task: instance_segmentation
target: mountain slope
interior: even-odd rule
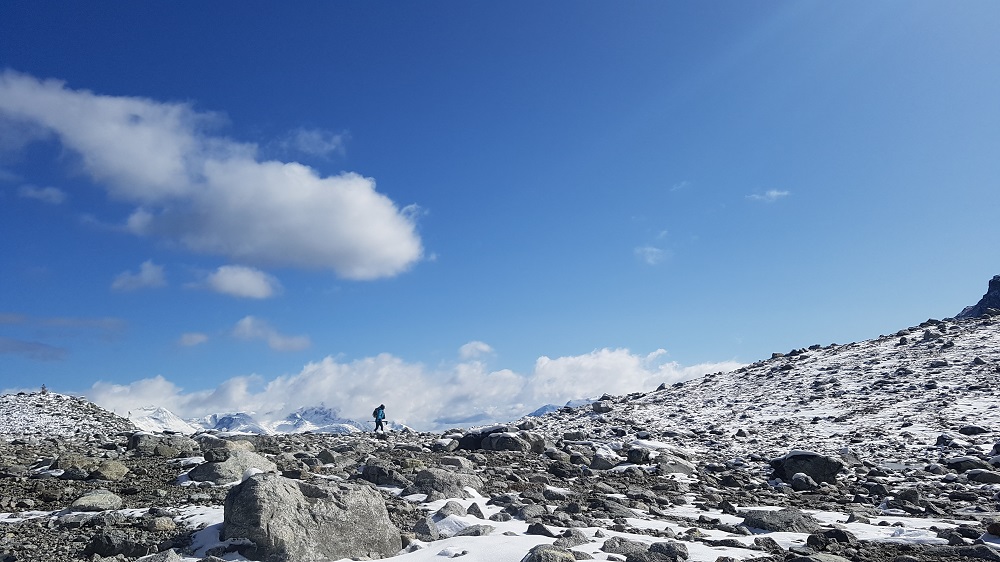
[[[39,436],[69,437],[80,434],[111,434],[134,431],[136,427],[131,421],[106,410],[84,399],[51,392],[21,393],[0,396],[0,435]]]
[[[551,413],[537,419],[543,430],[578,429],[593,435],[608,435],[615,432],[645,430],[652,437],[722,460],[754,454],[774,457],[791,449],[809,449],[828,454],[849,447],[864,458],[879,462],[908,462],[926,457],[926,449],[935,445],[942,433],[960,437],[958,443],[973,440],[958,433],[980,432],[977,438],[988,451],[1000,427],[997,377],[1000,372],[1000,318],[986,317],[966,320],[930,321],[895,334],[853,344],[797,349],[728,373],[718,373],[650,393],[639,393],[611,400],[610,411],[601,415],[589,407]]]

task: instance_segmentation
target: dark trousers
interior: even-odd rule
[[[383,420],[381,419],[376,419],[375,422],[375,431],[382,430],[384,431]]]

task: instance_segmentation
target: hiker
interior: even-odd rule
[[[383,421],[385,417],[384,408],[385,408],[384,404],[380,404],[373,412],[373,416],[375,419],[375,433],[381,429],[384,433]]]

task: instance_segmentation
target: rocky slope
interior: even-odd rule
[[[799,348],[740,369],[648,392],[616,396],[504,425],[443,433],[241,435],[208,431],[194,436],[137,432],[120,418],[74,398],[35,394],[3,398],[3,414],[23,421],[3,426],[0,448],[0,560],[327,560],[387,556],[414,562],[461,556],[465,561],[492,560],[758,560],[909,562],[919,561],[998,560],[999,446],[1000,316],[930,322],[866,342]],[[53,426],[26,423],[30,411],[49,411]]]

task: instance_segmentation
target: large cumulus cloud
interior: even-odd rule
[[[161,102],[143,98],[101,95],[71,88],[57,80],[43,80],[8,70],[0,73],[0,126],[11,125],[11,130],[31,131],[31,140],[37,140],[39,129],[56,138],[65,148],[80,156],[82,167],[112,198],[135,205],[124,225],[135,234],[161,237],[196,252],[230,257],[247,264],[329,269],[348,279],[370,279],[399,274],[421,258],[423,249],[410,212],[375,190],[375,181],[352,172],[327,177],[300,163],[258,160],[256,145],[238,142],[212,133],[223,120],[216,114],[196,111],[189,104]]]

